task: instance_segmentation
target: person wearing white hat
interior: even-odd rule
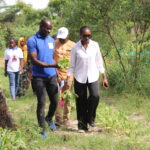
[[[68,39],[69,32],[67,28],[66,27],[62,27],[58,29],[58,32],[56,38],[58,39],[55,42],[55,46],[54,59],[56,63],[59,63],[60,60],[63,59],[64,55],[70,62],[71,52],[71,50],[75,43],[72,41]],[[64,102],[66,101],[62,99],[60,100],[55,113],[56,125],[60,126],[63,125],[69,126],[70,113],[71,109],[71,103],[69,102]],[[57,68],[58,79],[60,87],[60,93],[64,92],[64,90],[63,86],[65,81],[67,77],[67,68],[64,70]],[[70,89],[73,80],[73,76],[72,76],[69,81],[70,85]]]
[[[57,38],[58,39],[62,39],[66,41],[67,41],[68,36],[69,32],[67,28],[66,27],[62,27],[58,29]]]

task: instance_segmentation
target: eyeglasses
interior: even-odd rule
[[[90,38],[93,36],[91,35],[89,35],[83,34],[82,37],[85,38],[87,37]]]

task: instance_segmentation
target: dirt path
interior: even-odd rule
[[[4,67],[4,58],[0,58],[0,67]]]

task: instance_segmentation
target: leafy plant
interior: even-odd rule
[[[73,100],[79,96],[73,92],[75,91],[69,90],[65,90],[64,92],[60,94],[60,98],[62,98],[67,102],[71,100]]]
[[[11,130],[3,129],[1,127],[0,132],[0,150],[3,150],[1,149],[6,150],[6,149],[9,150],[18,150],[18,149],[22,150],[27,148],[27,146],[23,138],[22,138],[23,136],[21,131],[19,130],[12,132]]]
[[[68,68],[69,66],[69,58],[68,60],[66,56],[65,56],[59,61],[58,65],[60,68],[60,69],[64,70]]]

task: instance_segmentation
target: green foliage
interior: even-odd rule
[[[70,62],[68,58],[66,56],[62,56],[64,57],[59,61],[58,66],[61,68],[59,69],[65,70],[69,67],[70,63],[68,62]]]
[[[0,57],[2,55],[3,57],[3,53],[2,52],[4,51],[6,44],[5,38],[6,34],[5,36],[5,31],[0,24],[0,36],[1,34],[0,39]]]
[[[97,113],[97,119],[98,117],[97,121],[98,121],[100,126],[105,128],[109,130],[109,131],[113,130],[112,131],[119,133],[119,132],[123,134],[126,134],[126,131],[129,130],[130,130],[130,132],[138,127],[136,123],[133,122],[128,119],[125,112],[120,110],[119,111],[112,107],[107,107],[105,103],[101,103]]]
[[[10,93],[9,95],[10,91],[9,93],[9,88],[8,77],[5,77],[4,74],[4,68],[0,68],[0,87],[4,89],[3,90],[6,96],[9,97]]]
[[[13,131],[9,129],[4,129],[0,128],[0,150],[24,150],[28,149],[35,150],[39,150],[38,146],[36,147],[35,148],[35,144],[39,143],[38,142],[38,141],[34,139],[39,138],[40,138],[40,129],[38,128],[29,127],[28,129],[22,128],[18,129],[15,131]],[[27,142],[31,142],[30,143],[28,146]],[[30,137],[30,139],[27,138]]]
[[[23,139],[23,135],[20,130],[14,131],[13,132],[10,130],[0,128],[0,150],[15,150],[22,149],[22,150],[27,148],[27,146],[24,140]]]
[[[150,136],[149,121],[144,115],[150,116],[150,106],[149,97],[146,98],[142,96],[136,95],[136,93],[128,95],[120,94],[114,95],[114,93],[110,91],[106,93],[102,90],[102,101],[98,107],[97,112],[96,125],[101,128],[102,128],[102,132],[95,132],[79,133],[75,130],[67,129],[63,127],[58,128],[56,132],[50,131],[48,125],[46,129],[48,137],[47,139],[43,140],[39,134],[41,130],[37,124],[36,112],[37,102],[36,97],[32,93],[31,88],[27,92],[26,96],[20,98],[15,102],[11,101],[9,97],[7,97],[7,102],[9,110],[13,117],[15,122],[18,126],[18,129],[15,131],[0,128],[0,150],[45,150],[49,149],[56,150],[64,149],[69,150],[86,150],[96,150],[100,149],[109,150],[127,150],[131,149],[140,150],[149,150],[149,140]],[[8,91],[8,82],[1,72],[0,75],[0,85],[4,90],[4,92]],[[142,120],[134,120],[130,117],[132,114],[133,118],[135,113],[142,115]],[[73,114],[77,112],[71,112],[71,120],[74,119]],[[47,102],[45,112],[46,114],[49,106]],[[112,96],[108,97],[109,94],[112,94]],[[103,94],[107,94],[104,97]],[[3,71],[2,68],[0,70]]]
[[[115,61],[113,62],[109,62],[109,64],[107,68],[108,73],[108,77],[109,83],[111,88],[117,92],[115,93],[128,92],[128,93],[137,92],[138,94],[145,95],[149,96],[149,87],[150,83],[149,81],[150,75],[149,75],[150,73],[148,67],[149,69],[149,63],[146,64],[142,62],[138,62],[140,63],[137,69],[134,65],[132,67],[131,63],[134,63],[134,61],[132,57],[129,59],[128,57],[128,63],[126,66],[126,72],[127,70],[126,78],[120,68],[119,63]],[[134,73],[137,72],[138,72],[138,74]]]
[[[75,91],[71,90],[66,90],[58,96],[60,96],[60,100],[62,97],[66,102],[75,100],[76,96],[77,97],[79,96],[73,92]]]
[[[125,78],[121,69],[118,62],[111,64],[111,61],[108,67],[107,65],[107,70],[108,76],[107,74],[108,78],[109,84],[111,88],[115,89],[116,92],[119,93],[123,91],[125,89],[126,85]]]
[[[118,93],[126,89],[132,88],[133,89],[143,91],[139,93],[147,93],[148,83],[148,66],[143,63],[149,63],[150,55],[143,54],[143,51],[147,51],[150,52],[150,21],[149,17],[150,11],[149,6],[150,2],[147,0],[143,0],[142,2],[138,0],[111,0],[113,1],[105,0],[73,0],[51,0],[48,7],[43,10],[36,10],[31,8],[31,5],[24,4],[23,2],[19,2],[13,6],[7,6],[0,7],[0,9],[5,8],[5,10],[0,15],[0,55],[2,57],[9,38],[13,37],[17,39],[23,36],[24,37],[29,38],[33,34],[38,31],[39,25],[40,20],[46,17],[51,19],[53,25],[53,29],[51,34],[55,34],[58,28],[62,26],[68,27],[70,34],[70,38],[75,41],[77,41],[80,39],[79,34],[79,28],[84,25],[91,26],[93,39],[99,42],[101,48],[102,54],[106,60],[106,68],[108,68],[108,73],[110,84]],[[64,69],[70,65],[64,58],[59,64],[62,69]],[[107,62],[107,57],[112,59],[115,61],[110,66]],[[127,56],[130,50],[132,50],[135,52],[133,57]],[[120,52],[120,48],[124,50],[124,52]],[[114,69],[109,67],[114,67]]]

